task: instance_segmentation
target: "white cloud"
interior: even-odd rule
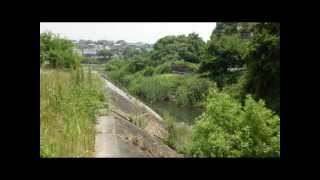
[[[205,22],[207,23],[40,23],[40,32],[49,31],[60,34],[62,36],[71,39],[79,40],[79,39],[102,40],[102,39],[109,40],[124,40],[130,42],[137,42],[139,41],[151,43],[155,43],[158,39],[168,35],[179,35],[184,34],[186,35],[193,32],[197,33],[204,41],[208,40],[212,32],[215,27],[215,23]]]

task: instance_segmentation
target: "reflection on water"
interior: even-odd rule
[[[159,102],[155,102],[151,104],[152,103],[146,103],[148,106],[158,113],[163,117],[165,113],[169,113],[170,116],[174,117],[177,121],[178,122],[184,122],[190,125],[194,123],[196,117],[200,116],[203,111],[204,110],[200,108],[188,107],[180,107],[176,105],[176,104],[172,102],[161,101]]]

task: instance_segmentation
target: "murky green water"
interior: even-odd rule
[[[159,102],[149,103],[146,102],[147,105],[162,116],[163,117],[165,113],[167,113],[171,116],[176,119],[177,122],[184,122],[190,125],[192,125],[194,122],[196,117],[200,116],[202,114],[203,110],[204,109],[199,108],[189,107],[180,107],[175,104],[176,103],[170,102],[163,101]]]

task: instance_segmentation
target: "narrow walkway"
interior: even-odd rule
[[[122,127],[120,122],[127,120],[115,119],[114,115],[109,116],[102,116],[97,119],[98,122],[96,126],[97,131],[96,136],[95,148],[96,152],[96,157],[110,158],[129,157],[146,157],[145,153],[139,149],[139,147],[129,143],[129,139],[127,135],[123,133]],[[134,129],[134,127],[124,127],[130,129]]]
[[[96,132],[96,140],[95,145],[96,157],[120,157],[121,155],[118,146],[117,138],[115,132],[115,120],[113,116],[102,116],[104,117],[100,117],[97,119]]]

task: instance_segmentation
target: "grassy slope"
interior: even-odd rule
[[[76,72],[56,70],[40,70],[41,79],[40,86],[40,119],[41,125],[40,127],[41,157],[78,157],[91,156],[94,148],[95,128],[95,116],[98,110],[104,106],[105,97],[102,82],[99,77],[93,74],[84,73],[84,74],[79,73],[77,78]]]

